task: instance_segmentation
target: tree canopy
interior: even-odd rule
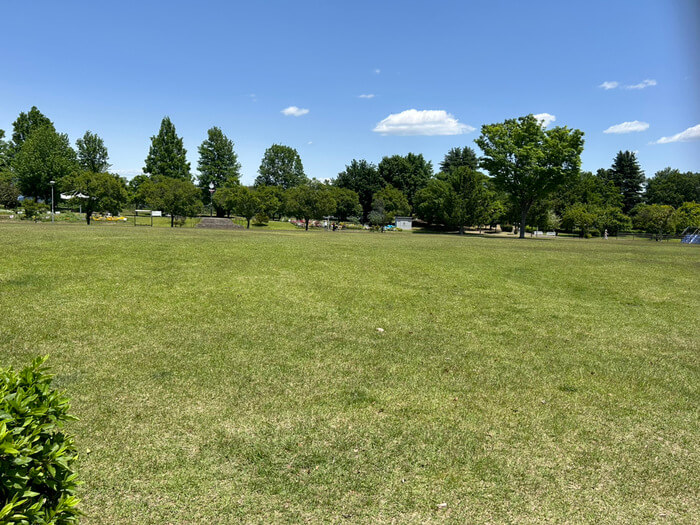
[[[700,203],[700,173],[687,172],[683,173],[678,170],[668,167],[657,172],[654,177],[648,180],[645,195],[647,203],[652,204],[666,204],[678,208],[685,202],[693,202]]]
[[[149,174],[153,177],[168,177],[170,178],[191,181],[190,164],[186,158],[186,150],[184,147],[182,138],[178,137],[175,127],[168,116],[163,118],[158,134],[151,137],[151,144],[148,155],[145,161],[144,173]]]
[[[11,149],[12,156],[16,155],[34,130],[45,127],[49,127],[55,131],[53,123],[50,119],[41,113],[36,106],[33,106],[27,113],[21,112],[13,124],[13,129]]]
[[[88,130],[82,138],[78,138],[76,142],[77,148],[78,163],[83,170],[94,173],[104,173],[110,168],[108,151],[102,138]]]
[[[287,189],[304,184],[308,181],[300,157],[296,149],[284,145],[274,144],[265,151],[259,170],[259,174],[254,183],[256,187],[266,185],[278,186]]]
[[[67,135],[57,133],[51,124],[32,131],[29,136],[13,159],[12,164],[19,189],[24,196],[47,200],[51,197],[51,188],[50,181],[54,179],[58,184],[63,178],[79,169],[75,151],[72,149]]]
[[[422,154],[418,154],[408,153],[406,156],[394,155],[390,157],[384,157],[378,166],[379,175],[385,185],[390,185],[399,190],[405,194],[410,206],[413,206],[413,202],[416,192],[426,186],[433,174],[432,166],[431,162],[425,160]]]
[[[199,174],[198,178],[199,184],[202,189],[205,200],[208,196],[208,186],[212,182],[216,189],[239,184],[241,166],[233,149],[234,143],[217,127],[211,127],[207,133],[207,137],[198,148],[199,155],[198,168]]]
[[[608,173],[609,178],[621,191],[623,211],[627,213],[638,204],[642,202],[642,194],[645,181],[644,173],[640,167],[634,152],[626,151],[620,151],[616,156],[612,166]]]
[[[319,220],[326,216],[332,215],[336,209],[336,202],[332,193],[331,187],[323,184],[318,181],[314,180],[303,186],[297,186],[287,191],[285,207],[288,213],[305,222],[305,229],[308,230],[310,220]]]
[[[60,190],[74,196],[71,200],[79,202],[86,217],[87,224],[90,224],[92,215],[96,212],[105,212],[115,214],[119,214],[128,201],[128,194],[125,181],[116,175],[105,173],[97,173],[86,171],[80,171],[67,176],[61,181]]]
[[[190,217],[197,215],[201,210],[202,206],[199,189],[191,181],[163,176],[142,183],[139,187],[138,198],[153,209],[162,211],[171,216],[171,228],[174,224],[175,216]]]
[[[337,187],[351,190],[357,193],[362,210],[362,220],[367,222],[367,218],[372,208],[372,201],[374,194],[383,187],[383,181],[379,174],[377,167],[373,164],[363,159],[359,160],[353,159],[349,165],[346,165],[345,170],[338,175],[334,182]]]
[[[446,173],[457,167],[467,167],[473,170],[478,169],[478,157],[472,148],[465,146],[464,148],[456,147],[450,149],[440,164],[440,168],[441,172]]]
[[[524,237],[528,214],[534,204],[548,196],[562,185],[576,176],[580,166],[580,155],[583,149],[583,132],[562,127],[545,129],[532,114],[515,119],[509,119],[501,123],[482,126],[481,136],[475,141],[484,153],[480,162],[481,166],[489,171],[497,187],[503,190],[509,197],[520,213],[520,237]]]

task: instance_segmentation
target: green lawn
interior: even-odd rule
[[[135,228],[52,224],[0,224],[3,255],[0,270],[0,363],[21,366],[38,354],[50,354],[57,385],[69,393],[78,422],[69,424],[82,455],[79,466],[85,523],[229,523],[233,522],[462,523],[542,522],[597,523],[693,523],[700,513],[700,322],[700,250],[696,246],[640,241],[486,238],[437,235]]]

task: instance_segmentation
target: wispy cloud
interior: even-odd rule
[[[597,86],[605,90],[609,90],[619,88],[633,90],[640,90],[649,87],[657,85],[657,81],[653,79],[646,79],[636,84],[628,85],[622,85],[617,81],[606,81]]]
[[[362,94],[358,96],[358,98],[367,99],[371,99],[375,97],[375,95],[373,94]]]
[[[375,70],[374,68],[374,72],[375,74],[379,74],[381,73],[381,69],[377,68]]]
[[[657,144],[662,144],[678,142],[684,142],[696,140],[700,140],[700,124],[698,124],[685,130],[670,137],[663,137],[656,141]]]
[[[556,121],[556,117],[554,115],[547,113],[542,113],[538,114],[535,114],[534,117],[539,121],[540,121],[542,127],[546,127],[553,122]]]
[[[299,117],[309,113],[309,109],[300,108],[296,106],[289,106],[280,112],[286,116],[290,116]]]
[[[474,131],[473,127],[459,122],[454,116],[443,110],[422,110],[410,109],[396,114],[391,114],[376,125],[373,131],[384,135],[424,135],[428,136],[439,135],[457,135]]]
[[[639,132],[644,131],[648,129],[650,125],[645,122],[635,120],[635,121],[622,122],[622,123],[610,126],[610,127],[603,131],[603,133],[610,134],[622,134],[634,132]]]
[[[655,86],[657,85],[657,81],[653,79],[646,79],[641,82],[637,84],[624,86],[625,89],[630,89],[639,90],[644,89],[647,87]]]

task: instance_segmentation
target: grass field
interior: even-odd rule
[[[88,227],[76,225],[0,224],[2,263],[0,267],[0,363],[20,367],[37,354],[50,354],[57,385],[69,393],[78,422],[69,424],[80,451],[84,523],[226,523],[237,522],[484,523],[488,522],[693,523],[699,514],[700,458],[700,322],[700,251],[695,247],[645,241],[516,240],[434,235]]]

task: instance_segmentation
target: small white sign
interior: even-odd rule
[[[151,214],[152,217],[162,217],[162,211],[152,211]]]

